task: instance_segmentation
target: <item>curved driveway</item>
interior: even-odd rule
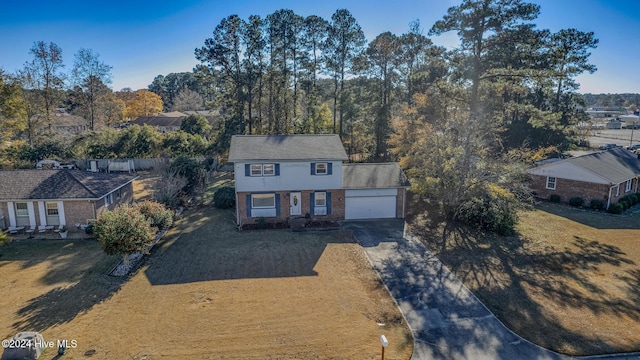
[[[476,360],[489,359],[573,359],[538,346],[518,336],[501,323],[443,264],[417,241],[404,231],[404,221],[394,220],[356,221],[345,221],[342,226],[345,230],[351,230],[362,247],[390,293],[394,298],[403,313],[415,339],[412,360],[433,359],[472,359]],[[640,359],[640,353],[632,354],[586,357],[579,359]]]

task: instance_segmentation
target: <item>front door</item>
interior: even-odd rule
[[[291,192],[290,195],[290,215],[301,215],[301,193],[299,192]]]

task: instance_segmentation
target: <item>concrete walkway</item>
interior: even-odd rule
[[[374,221],[345,221],[342,227],[353,232],[356,238],[367,254],[372,264],[402,311],[415,339],[412,360],[433,359],[506,359],[640,359],[640,353],[631,354],[582,357],[575,358],[559,354],[540,347],[518,336],[501,323],[441,262],[408,234],[404,233],[404,222],[400,220],[378,220]]]

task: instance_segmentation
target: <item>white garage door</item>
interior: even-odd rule
[[[396,218],[396,199],[397,189],[366,190],[347,190],[345,194],[345,219],[365,219],[388,218]]]

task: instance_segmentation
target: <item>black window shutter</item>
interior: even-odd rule
[[[250,164],[245,164],[245,176],[250,176]]]
[[[315,175],[316,173],[316,163],[311,163],[311,175]]]
[[[275,194],[275,200],[276,212],[276,216],[279,216],[280,214],[280,194]]]
[[[248,194],[246,196],[246,201],[247,217],[251,218],[251,196],[252,195]]]
[[[330,162],[328,163],[327,164],[327,174],[330,175],[332,174],[332,163]]]
[[[279,176],[280,174],[280,164],[275,164],[275,176]]]
[[[326,192],[326,199],[327,211],[327,215],[330,215],[331,213],[331,194],[330,192]]]

